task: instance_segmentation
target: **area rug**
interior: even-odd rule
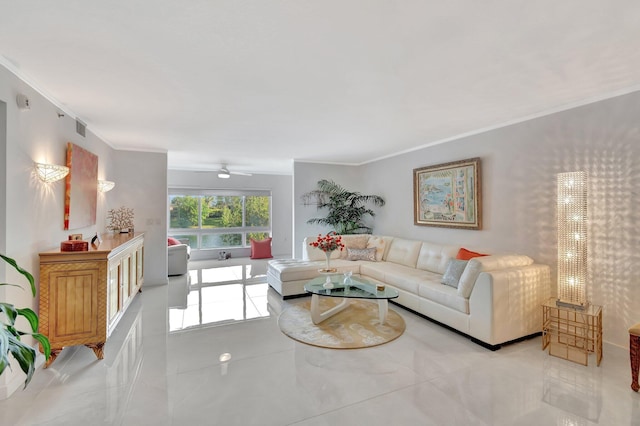
[[[379,323],[378,304],[353,298],[347,308],[317,325],[313,324],[310,314],[310,301],[306,301],[288,308],[281,313],[278,320],[279,327],[283,333],[293,339],[310,345],[328,348],[343,349],[350,349],[370,347],[380,345],[391,341],[402,335],[405,329],[405,323],[402,317],[390,308],[384,326]],[[320,305],[323,311],[335,305],[341,299],[331,298],[321,298]]]

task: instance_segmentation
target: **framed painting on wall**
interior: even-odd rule
[[[477,230],[481,229],[481,188],[480,157],[464,160],[413,169],[414,199],[414,225],[447,227]]]
[[[94,154],[72,143],[67,143],[67,166],[71,170],[65,179],[65,202],[64,225],[65,230],[81,228],[96,225],[98,161],[98,157]]]

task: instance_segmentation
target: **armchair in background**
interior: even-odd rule
[[[168,275],[171,276],[187,274],[188,269],[188,261],[190,257],[190,246],[174,238],[170,237],[168,239]]]

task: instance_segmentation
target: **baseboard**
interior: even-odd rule
[[[6,369],[1,377],[5,380],[10,380],[6,383],[0,384],[0,400],[4,400],[9,398],[14,392],[19,389],[21,385],[24,386],[24,375],[17,365],[16,368]]]

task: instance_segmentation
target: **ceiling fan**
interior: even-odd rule
[[[252,176],[253,175],[249,173],[239,172],[229,171],[229,170],[226,165],[227,164],[222,164],[222,166],[220,170],[218,170],[218,175],[217,173],[218,178],[227,179],[231,177],[231,175],[233,175]]]

